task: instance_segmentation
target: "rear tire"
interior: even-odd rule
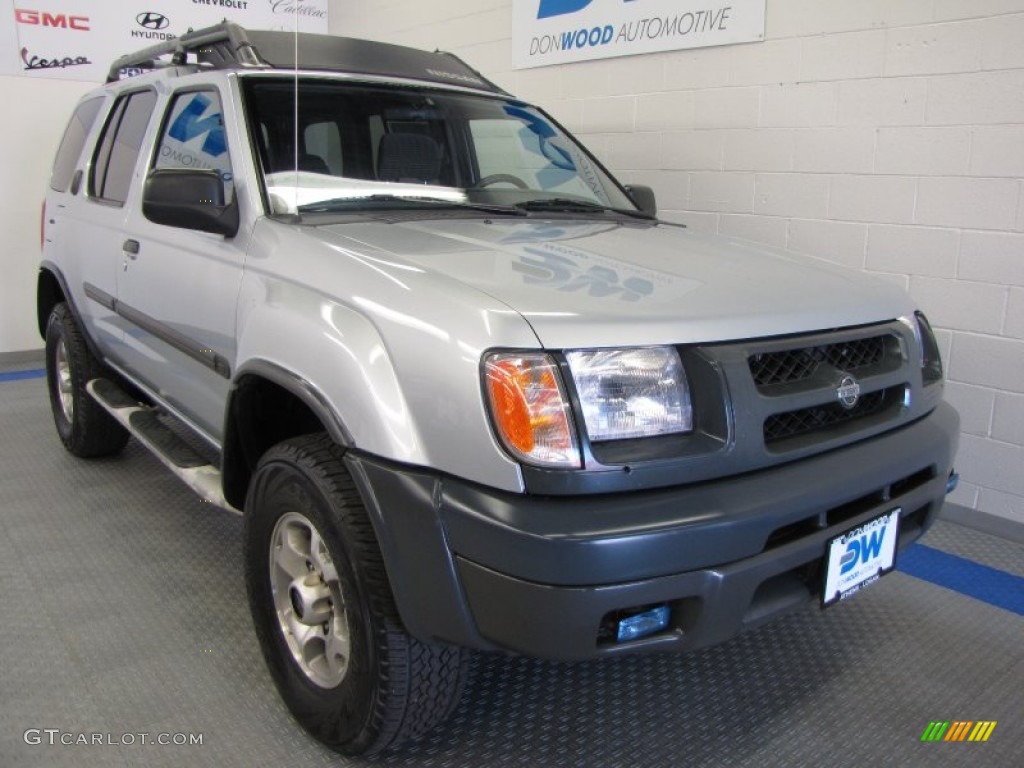
[[[48,319],[46,331],[46,369],[50,403],[57,432],[66,449],[77,457],[90,458],[116,454],[123,449],[130,434],[92,398],[86,390],[86,385],[90,380],[110,375],[93,355],[67,303],[62,302],[55,305]]]
[[[265,660],[281,696],[297,720],[320,741],[347,755],[372,754],[420,737],[440,725],[456,707],[467,673],[470,652],[456,647],[427,644],[406,634],[398,616],[379,546],[355,484],[344,466],[341,449],[324,433],[288,440],[270,449],[258,463],[245,504],[245,559],[250,608]]]

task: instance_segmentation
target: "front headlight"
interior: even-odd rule
[[[928,320],[922,312],[918,311],[915,316],[920,332],[920,337],[922,349],[922,378],[925,386],[942,381],[943,375],[942,361],[937,340]]]
[[[943,381],[943,368],[937,339],[925,315],[917,310],[912,318],[908,317],[901,318],[901,321],[913,331],[918,348],[923,385],[927,386]]]
[[[693,431],[693,416],[690,392],[679,355],[673,346],[612,350],[580,350],[565,352],[579,398],[589,438],[594,441],[647,437]]]

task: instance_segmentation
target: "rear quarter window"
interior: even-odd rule
[[[87,137],[103,103],[105,97],[99,96],[83,102],[78,105],[66,129],[58,150],[51,175],[50,186],[55,191],[64,192],[68,189]]]

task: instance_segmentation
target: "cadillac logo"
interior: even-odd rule
[[[858,403],[860,399],[861,389],[859,382],[850,374],[842,373],[836,391],[836,398],[839,403],[844,409],[849,410],[853,409]]]
[[[162,30],[169,26],[169,19],[165,16],[159,13],[153,12],[145,12],[137,15],[136,20],[139,25],[144,28],[154,30]]]

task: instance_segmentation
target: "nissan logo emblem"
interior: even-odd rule
[[[142,27],[153,30],[162,30],[169,26],[170,22],[168,18],[160,13],[150,12],[146,12],[138,15],[136,18],[137,23]]]
[[[836,396],[837,400],[842,407],[847,410],[853,409],[858,403],[860,399],[861,389],[859,382],[851,375],[843,373],[836,389]]]

